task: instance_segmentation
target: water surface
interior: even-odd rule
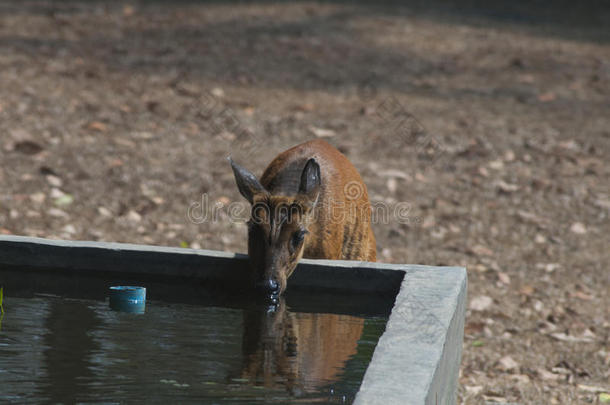
[[[0,402],[31,403],[49,402],[76,403],[82,402],[131,403],[145,400],[149,402],[228,404],[274,403],[281,404],[308,403],[352,403],[378,339],[385,327],[386,317],[332,314],[332,308],[319,313],[293,312],[283,300],[276,308],[263,305],[237,309],[224,307],[148,301],[145,315],[130,314],[111,311],[105,301],[35,295],[28,298],[4,297],[5,312],[0,328]]]

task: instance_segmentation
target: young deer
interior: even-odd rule
[[[371,226],[371,210],[366,187],[356,169],[343,154],[323,140],[314,140],[296,146],[278,155],[265,170],[260,180],[246,169],[241,167],[229,158],[239,191],[252,204],[251,217],[248,223],[248,252],[256,285],[274,297],[286,290],[287,281],[301,257],[310,258],[376,261],[376,242]]]
[[[323,386],[336,381],[350,358],[357,353],[358,342],[363,333],[364,319],[352,316],[323,313],[296,313],[289,310],[281,296],[274,312],[269,312],[266,307],[255,307],[244,310],[242,347],[243,361],[238,377],[242,379],[247,379],[251,384],[284,390],[297,397],[301,394],[315,392]]]

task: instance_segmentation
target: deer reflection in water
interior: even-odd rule
[[[295,396],[316,391],[324,386],[337,380],[345,364],[350,357],[356,354],[358,342],[363,331],[364,319],[346,315],[311,313],[295,313],[288,310],[283,297],[280,297],[279,304],[244,311],[244,327],[242,348],[244,361],[240,377],[246,379],[252,384],[274,389],[282,389]]]

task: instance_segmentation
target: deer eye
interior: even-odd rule
[[[300,230],[293,233],[293,234],[290,241],[290,244],[293,252],[295,252],[299,247],[304,240],[305,236],[308,232],[309,231],[304,230]]]

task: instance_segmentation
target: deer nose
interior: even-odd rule
[[[257,287],[264,291],[268,293],[275,294],[279,293],[279,284],[275,280],[270,278],[270,279],[263,280],[258,283],[257,282]]]

